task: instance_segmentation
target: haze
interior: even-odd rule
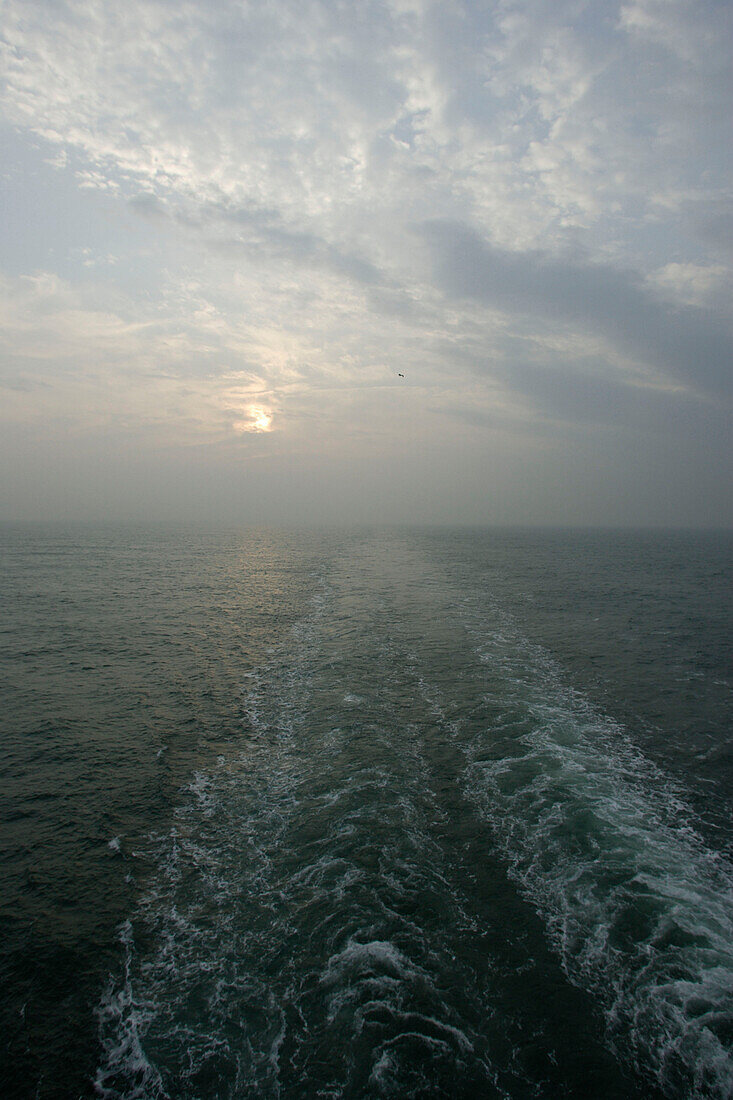
[[[434,3],[424,0],[234,3],[85,0],[4,0],[2,32],[2,221],[0,259],[0,519],[185,520],[255,523],[388,522],[724,526],[730,524],[731,239],[731,5],[725,0],[667,0]]]

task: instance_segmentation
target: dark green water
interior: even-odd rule
[[[8,1097],[455,1096],[728,1097],[733,1089],[732,765],[730,743],[730,537],[721,535],[398,531],[296,533],[7,528],[2,532],[3,580],[2,971],[2,1086]]]

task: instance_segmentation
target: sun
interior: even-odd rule
[[[235,430],[241,433],[249,432],[252,433],[260,433],[272,431],[272,424],[273,416],[267,409],[261,406],[249,405],[246,410],[247,419],[235,422],[233,426]]]
[[[260,407],[251,406],[249,411],[253,427],[252,430],[259,432],[265,432],[271,430],[272,416],[267,411]]]

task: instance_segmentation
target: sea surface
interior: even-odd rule
[[[278,531],[15,526],[0,529],[2,719],[0,805],[0,1094],[5,1098],[224,1100],[237,1097],[676,1098],[733,1096],[733,753],[731,747],[731,535],[707,533],[425,530]]]

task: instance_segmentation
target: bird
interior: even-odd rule
[[[405,377],[403,373],[398,373],[398,377],[404,378]]]

